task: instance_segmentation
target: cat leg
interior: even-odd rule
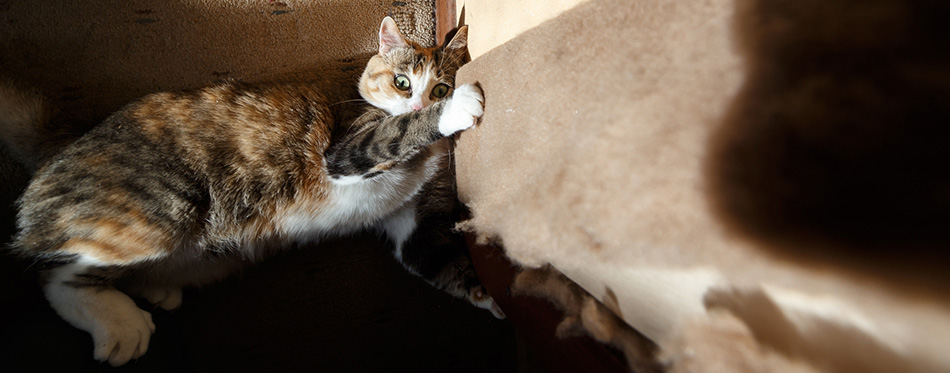
[[[80,253],[74,262],[49,270],[44,292],[53,309],[65,320],[74,326],[91,334],[94,342],[94,359],[101,361],[107,361],[113,366],[120,366],[131,360],[142,356],[148,348],[150,338],[155,329],[150,313],[137,307],[131,298],[111,285],[113,279],[109,272],[114,265]]]
[[[399,210],[383,222],[382,227],[395,246],[394,256],[408,271],[420,277],[433,286],[458,298],[465,299],[477,307],[491,311],[499,320],[506,317],[478,279],[461,237],[451,233],[451,227],[444,224],[450,220],[437,217],[427,217],[423,219],[421,229],[416,229],[419,225],[415,207],[407,206]]]
[[[131,295],[140,297],[145,299],[150,303],[165,310],[171,311],[179,308],[182,303],[182,287],[154,285],[136,285],[124,289]]]
[[[153,287],[148,289],[144,295],[149,302],[166,310],[173,310],[179,308],[182,302],[182,289],[178,287]]]
[[[181,307],[183,300],[183,288],[190,286],[201,286],[220,281],[229,277],[252,262],[241,255],[233,255],[211,254],[207,256],[189,251],[185,251],[176,254],[172,254],[159,261],[153,261],[147,264],[142,264],[136,272],[131,273],[120,282],[116,284],[117,288],[133,297],[143,298],[153,305],[168,311],[173,311]]]
[[[395,246],[394,255],[402,263],[403,254],[402,253],[405,242],[409,240],[418,225],[416,219],[416,211],[414,207],[407,206],[400,209],[383,222],[383,229]]]
[[[392,168],[394,164],[405,161],[439,140],[458,132],[473,127],[483,114],[483,98],[481,90],[477,85],[463,84],[454,91],[452,97],[435,103],[420,110],[394,116],[380,117],[367,116],[369,122],[353,125],[360,130],[350,132],[329,148],[325,154],[327,172],[333,182],[349,184],[373,177]]]

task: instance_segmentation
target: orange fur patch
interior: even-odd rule
[[[116,264],[127,264],[166,255],[169,249],[170,237],[149,225],[142,216],[136,217],[132,213],[128,221],[105,220],[87,224],[79,224],[77,229],[90,229],[90,233],[84,237],[75,237],[67,241],[63,246],[63,252],[85,255]]]

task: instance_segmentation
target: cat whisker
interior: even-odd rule
[[[355,119],[350,121],[350,125],[347,126],[345,131],[342,135],[342,138],[346,138],[350,136],[353,131],[358,131],[366,126],[356,125],[354,124],[359,123],[363,123],[370,122],[362,119],[371,113],[369,112],[365,112]]]
[[[366,103],[367,102],[365,99],[361,98],[357,99],[352,99],[344,100],[334,103],[333,103],[328,106],[335,106],[347,103],[358,102],[362,102]]]

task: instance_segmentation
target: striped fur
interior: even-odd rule
[[[154,326],[148,312],[138,309],[126,293],[143,297],[167,310],[181,304],[181,287],[216,280],[275,249],[365,229],[379,229],[394,240],[395,255],[407,268],[435,286],[489,310],[494,306],[475,276],[466,254],[449,232],[456,209],[446,136],[472,126],[482,112],[480,89],[469,84],[453,90],[455,72],[462,59],[467,31],[464,26],[444,48],[423,48],[404,40],[387,16],[380,29],[381,51],[369,61],[358,89],[370,105],[352,122],[331,107],[317,85],[301,84],[246,85],[229,83],[188,92],[152,94],[127,106],[44,162],[19,201],[18,232],[12,246],[23,257],[46,263],[44,290],[51,304],[64,319],[94,336],[94,357],[119,366],[145,353]],[[398,90],[393,84],[396,73],[407,76],[415,90]],[[21,126],[27,120],[8,120],[0,123]],[[446,84],[449,90],[432,90],[438,84]]]

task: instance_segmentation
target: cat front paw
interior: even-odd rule
[[[479,87],[471,84],[463,84],[455,89],[451,98],[446,104],[439,121],[439,130],[442,135],[447,136],[472,127],[483,114],[484,110],[483,105],[484,101],[482,91]]]
[[[488,310],[498,319],[504,319],[507,317],[491,296],[487,292],[482,285],[470,289],[468,300],[477,307]]]

